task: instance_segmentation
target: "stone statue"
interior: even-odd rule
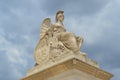
[[[67,32],[63,24],[64,17],[63,13],[65,12],[63,11],[61,11],[61,10],[57,12],[56,15],[56,23],[52,24],[50,18],[48,18],[44,19],[44,20],[41,26],[40,35],[40,39],[36,47],[34,55],[36,62],[39,66],[39,64],[44,64],[50,60],[54,61],[55,58],[60,57],[60,56],[65,54],[69,54],[69,52],[72,52],[76,54],[79,53],[81,46],[83,42],[83,39],[80,37],[75,36],[74,33],[70,32]]]

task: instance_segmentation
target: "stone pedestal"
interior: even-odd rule
[[[92,80],[102,80],[91,75],[76,69],[72,69],[67,71],[66,71],[53,77],[52,77],[47,80],[89,80],[87,79]]]
[[[25,77],[20,80],[110,80],[110,79],[113,75],[105,71],[104,71],[93,65],[89,64],[83,60],[83,61],[74,56],[70,57],[72,58],[67,58],[66,60],[59,62],[55,62],[46,67],[47,66],[40,67],[42,66],[37,66],[29,70],[29,71],[26,77]]]

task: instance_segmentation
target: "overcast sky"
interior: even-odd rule
[[[54,23],[54,19],[55,17],[56,11],[60,10],[64,10],[65,20],[64,19],[64,24],[67,30],[73,32],[77,35],[82,36],[84,39],[84,43],[83,43],[81,51],[86,53],[90,58],[98,62],[100,66],[100,68],[113,74],[115,76],[111,79],[114,80],[120,80],[120,27],[120,0],[0,0],[0,80],[18,80],[22,77],[25,76],[27,70],[32,67],[35,63],[33,55],[35,47],[39,39],[39,32],[41,23],[44,18],[49,17],[52,19],[52,23]]]

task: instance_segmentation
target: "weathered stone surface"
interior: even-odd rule
[[[75,36],[74,33],[70,32],[67,32],[62,22],[63,22],[64,18],[63,11],[58,11],[56,14],[56,23],[52,24],[50,18],[45,18],[41,26],[40,35],[40,39],[36,47],[34,54],[36,65],[32,68],[28,70],[27,75],[23,78],[20,80],[110,80],[110,79],[113,75],[107,72],[100,69],[97,63],[89,58],[88,57],[86,54],[86,53],[81,52],[80,49],[83,42],[83,38]]]
[[[61,56],[62,55],[73,52],[74,53],[80,53],[80,51],[79,51],[81,46],[83,42],[83,39],[81,37],[77,37],[73,34],[75,33],[69,32],[67,32],[62,22],[63,22],[64,18],[63,11],[58,11],[56,15],[56,23],[52,24],[50,18],[48,18],[44,19],[44,20],[41,26],[40,37],[40,39],[36,47],[34,55],[35,57],[36,62],[38,65],[42,65],[47,64],[45,63],[51,60],[55,60],[54,59]]]
[[[48,68],[45,68],[41,70],[38,70],[42,67],[39,66],[38,68],[36,65],[35,69],[36,67],[36,72],[25,77],[26,78],[20,79],[23,80],[56,80],[54,79],[59,80],[78,80],[76,79],[81,80],[110,80],[110,79],[113,75],[98,68],[90,65],[88,64],[87,63],[75,58],[71,59],[69,59],[65,61],[58,64],[52,66]],[[73,76],[70,74],[74,74]],[[69,73],[70,72],[72,73]],[[59,78],[61,79],[58,79]]]
[[[53,60],[49,60],[49,61],[45,63],[47,64],[39,65],[38,65],[28,70],[27,75],[29,75],[33,74],[37,72],[39,72],[51,67],[59,64],[68,60],[74,59],[74,58],[82,61],[86,63],[95,67],[99,67],[97,63],[94,61],[88,58],[87,56],[83,55],[83,53],[82,52],[78,54],[72,53],[73,52],[62,55],[58,57]],[[81,54],[82,54],[82,55],[81,56]]]

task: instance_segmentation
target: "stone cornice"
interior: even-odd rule
[[[73,58],[73,59],[68,60],[57,65],[51,67],[44,70],[28,76],[20,80],[46,80],[46,79],[61,73],[67,71],[67,70],[76,69],[82,71],[86,73],[94,76],[102,80],[110,80],[111,77],[113,77],[113,75],[109,73],[98,68],[88,64],[78,59]]]

